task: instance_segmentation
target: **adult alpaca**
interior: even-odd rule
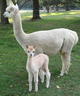
[[[10,5],[10,6],[6,8],[6,12],[4,12],[4,16],[7,17],[11,17],[13,20],[13,25],[14,35],[19,44],[20,44],[27,54],[27,51],[25,45],[27,45],[27,44],[31,46],[32,45],[37,45],[36,51],[35,54],[36,55],[40,53],[44,53],[48,55],[52,55],[58,53],[56,52],[60,51],[60,53],[62,61],[62,67],[61,74],[59,75],[63,76],[64,73],[67,73],[70,65],[70,59],[71,51],[74,45],[76,45],[76,44],[78,41],[78,37],[76,32],[68,29],[62,28],[50,30],[43,31],[39,31],[29,34],[24,33],[22,26],[21,18],[20,15],[19,10],[17,4],[16,6],[14,5]]]

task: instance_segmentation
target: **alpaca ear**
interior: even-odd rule
[[[19,9],[17,3],[16,5],[17,9]]]
[[[36,45],[34,45],[33,48],[36,48]]]
[[[14,9],[12,5],[10,8],[10,11],[14,11]]]
[[[26,45],[26,48],[28,48],[28,45]]]
[[[18,7],[18,6],[17,4],[15,10],[14,8],[14,13],[17,14],[19,10]]]

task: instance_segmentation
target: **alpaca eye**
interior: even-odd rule
[[[28,53],[30,52],[28,51],[27,51]]]
[[[9,12],[10,14],[10,11]]]

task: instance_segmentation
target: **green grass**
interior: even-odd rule
[[[0,25],[0,96],[80,96],[80,40],[77,45],[73,48],[71,58],[71,64],[70,68],[69,73],[67,76],[66,73],[63,77],[59,77],[59,75],[61,68],[61,60],[58,52],[56,55],[50,56],[50,62],[49,67],[51,74],[51,79],[50,86],[47,90],[45,87],[45,82],[44,84],[40,84],[39,82],[39,91],[37,92],[38,93],[34,92],[34,82],[33,85],[33,92],[31,93],[28,92],[28,76],[27,72],[25,68],[27,57],[26,53],[25,53],[21,47],[17,42],[13,34],[13,28],[12,24],[11,24],[3,26],[5,25]],[[26,33],[29,33],[40,30],[46,30],[51,29],[64,27],[62,28],[68,28],[77,32],[79,37],[80,37],[80,11],[71,11],[67,12],[53,12],[49,13],[41,12],[41,20],[31,21],[28,20],[31,18],[31,12],[27,12],[21,13],[22,18],[23,22],[23,28]]]

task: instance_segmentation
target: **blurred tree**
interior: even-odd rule
[[[51,1],[53,0],[40,0],[40,5],[44,7],[42,8],[44,8],[48,11],[46,12],[49,13],[50,7],[51,4],[52,6],[51,2],[52,3]]]
[[[75,3],[80,3],[80,0],[74,0]]]
[[[45,6],[46,6],[47,13],[49,13],[49,8],[51,5],[55,5],[56,7],[55,6],[55,11],[56,11],[60,10],[58,8],[58,6],[61,2],[61,0],[39,0],[43,2],[41,2],[42,4],[40,5]]]
[[[77,9],[80,9],[80,0],[74,0],[75,7],[77,7]]]
[[[13,4],[16,5],[16,4],[20,5],[19,9],[23,9],[21,8],[29,1],[31,0],[12,0]]]
[[[35,19],[41,19],[39,15],[39,1],[37,0],[33,0],[33,15],[32,20]],[[21,3],[20,10],[24,5],[24,4],[28,2],[29,1],[31,0],[12,0],[13,4],[15,5],[16,4],[20,5]]]
[[[33,0],[33,15],[32,20],[35,19],[41,19],[39,15],[39,1],[37,0]]]
[[[54,11],[59,11],[58,6],[61,2],[61,0],[52,0],[52,3],[56,6],[56,10]]]
[[[67,5],[66,6],[66,11],[69,11],[70,9],[70,5],[75,1],[73,0],[62,0],[63,4]]]
[[[66,9],[66,11],[69,11],[71,6],[75,5],[73,6],[76,7],[76,3],[78,7],[80,3],[80,0],[40,0],[40,4],[42,7],[43,5],[45,9],[46,9],[48,13],[49,11],[49,7],[55,5],[54,9],[55,7],[55,11],[56,11],[60,10],[58,8],[58,6],[64,6]],[[45,8],[45,7],[46,7],[47,8]]]
[[[1,0],[1,24],[9,24],[8,18],[5,18],[3,15],[7,6],[6,0]]]

